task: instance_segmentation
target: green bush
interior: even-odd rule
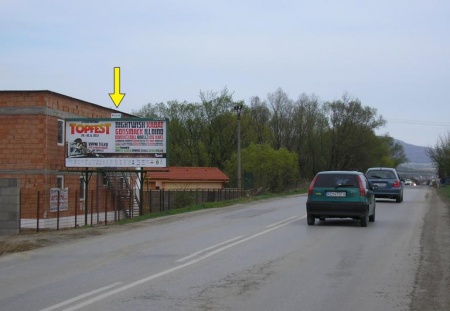
[[[270,192],[277,193],[285,191],[299,182],[298,170],[298,157],[296,153],[290,152],[285,148],[275,150],[266,144],[259,145],[257,144],[252,144],[241,151],[241,165],[242,175],[252,175],[252,180],[253,188],[260,189]],[[230,178],[230,186],[236,186],[237,174],[237,157],[235,153],[231,160],[227,162],[225,171]]]

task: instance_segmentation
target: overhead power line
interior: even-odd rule
[[[417,120],[397,119],[386,119],[388,123],[390,122],[395,123],[399,123],[416,125],[420,125],[437,126],[441,126],[450,127],[450,122],[433,121]]]

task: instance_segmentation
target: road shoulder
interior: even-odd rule
[[[434,189],[428,193],[427,197],[429,209],[425,216],[421,237],[421,253],[419,267],[416,275],[410,310],[414,311],[433,310],[450,310],[450,210],[450,202],[443,200]]]

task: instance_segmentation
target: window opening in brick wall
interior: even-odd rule
[[[57,143],[59,146],[63,146],[64,144],[64,120],[62,120],[58,119],[58,127],[57,131],[58,131]]]
[[[63,189],[64,187],[64,176],[62,175],[58,175],[56,178],[56,188]]]

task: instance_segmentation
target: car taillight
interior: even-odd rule
[[[359,177],[358,180],[360,192],[360,196],[364,196],[366,195],[365,188],[364,189],[363,184],[361,180],[361,177]]]
[[[315,176],[315,177],[311,183],[308,191],[308,196],[309,196],[313,194],[314,185],[318,177],[319,176]]]
[[[393,187],[400,187],[400,182],[401,184],[400,180],[396,180],[393,184]]]

